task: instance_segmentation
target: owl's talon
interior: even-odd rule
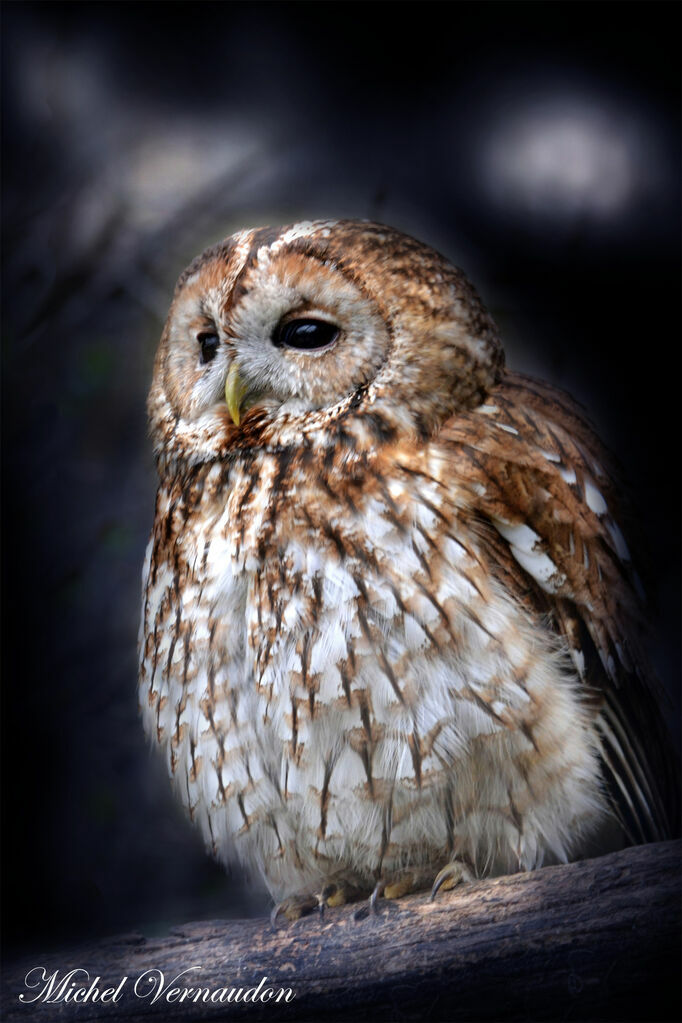
[[[379,899],[383,898],[388,901],[398,899],[419,887],[419,876],[410,871],[391,879],[377,881],[375,886],[367,903],[354,912],[353,919],[358,922],[370,915],[379,915],[380,911],[377,903]]]
[[[377,900],[384,894],[385,884],[383,881],[379,881],[375,886],[368,900],[359,908],[353,913],[353,920],[357,922],[365,919],[371,915],[378,915],[379,911],[377,907]]]
[[[279,917],[283,916],[290,922],[294,922],[317,911],[320,918],[323,917],[327,908],[332,909],[343,905],[350,899],[358,897],[359,893],[354,888],[331,882],[324,886],[320,892],[309,896],[295,896],[284,900],[273,908],[270,917],[271,927],[276,928]]]
[[[461,883],[471,883],[474,879],[473,875],[467,866],[459,861],[456,860],[449,863],[439,871],[433,883],[430,895],[430,901],[434,901],[438,893],[441,889],[448,890],[452,889]]]
[[[375,885],[375,887],[369,899],[369,913],[378,914],[377,901],[384,893],[386,887],[385,882],[381,881]]]
[[[273,929],[277,928],[278,919],[282,916],[286,918],[289,922],[294,922],[310,914],[322,906],[321,900],[317,897],[307,897],[294,897],[284,900],[276,905],[273,909],[270,916],[270,922]]]

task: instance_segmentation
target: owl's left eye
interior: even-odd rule
[[[200,358],[202,364],[210,362],[216,354],[220,342],[217,333],[209,331],[198,333],[197,340],[201,347],[201,354]]]
[[[298,319],[279,324],[275,329],[272,338],[273,343],[278,347],[286,347],[301,350],[314,350],[326,347],[336,339],[340,330],[332,323],[326,321],[311,319]]]

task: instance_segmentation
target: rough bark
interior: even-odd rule
[[[132,935],[58,954],[37,955],[10,968],[5,981],[3,1018],[13,1020],[221,1020],[468,1020],[679,1020],[681,842],[668,842],[633,848],[596,859],[480,882],[441,895],[431,904],[426,894],[380,905],[379,914],[357,921],[351,905],[274,929],[265,920],[199,922],[176,927],[163,939]],[[35,966],[61,978],[76,967],[89,973],[75,975],[66,987],[95,984],[99,991],[121,985],[116,1002],[35,1001],[27,1005],[18,998],[32,999],[45,985],[27,988],[24,977]],[[241,989],[239,1001],[218,1001],[222,989]],[[194,993],[179,1001],[167,991],[189,989]],[[198,989],[210,991],[215,1000],[192,999]],[[280,988],[293,992],[293,1000],[274,1000]],[[162,971],[166,992],[157,997],[159,976]],[[266,976],[257,996],[249,995]]]

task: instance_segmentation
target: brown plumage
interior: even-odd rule
[[[622,531],[618,488],[608,457],[575,403],[548,386],[506,371],[496,329],[464,275],[427,247],[379,224],[329,221],[239,233],[200,256],[180,278],[157,357],[148,409],[161,479],[147,565],[141,635],[140,700],[148,733],[160,744],[181,797],[215,853],[227,863],[236,858],[262,874],[276,899],[333,891],[337,900],[384,884],[396,895],[450,865],[449,878],[513,870],[580,855],[612,819],[633,840],[667,833],[669,777],[656,689],[646,665],[637,578]]]

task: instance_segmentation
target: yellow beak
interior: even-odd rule
[[[230,415],[234,423],[238,426],[240,422],[242,405],[247,391],[247,388],[240,379],[238,369],[236,362],[232,362],[227,377],[225,387],[225,398]]]

